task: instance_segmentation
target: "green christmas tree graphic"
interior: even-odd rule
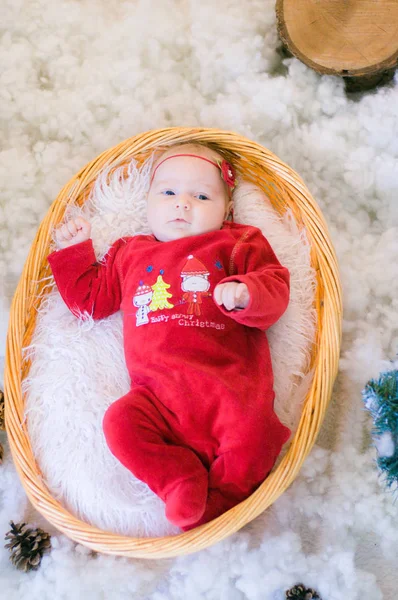
[[[161,271],[159,275],[155,284],[151,287],[153,291],[153,295],[151,304],[149,306],[150,310],[153,311],[159,310],[167,308],[169,309],[175,306],[167,301],[173,296],[167,291],[170,287],[170,284],[168,284],[162,279],[163,271]]]

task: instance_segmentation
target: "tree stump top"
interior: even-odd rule
[[[344,76],[362,77],[396,67],[398,62],[398,0],[277,0],[276,6],[279,34],[286,47],[298,58],[318,72]]]

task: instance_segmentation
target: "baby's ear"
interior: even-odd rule
[[[230,200],[227,205],[226,210],[225,220],[233,220],[233,202],[234,201]]]

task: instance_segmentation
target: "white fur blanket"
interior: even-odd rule
[[[0,594],[9,600],[99,599],[124,600],[283,600],[285,590],[299,581],[317,589],[323,600],[391,600],[397,591],[398,507],[378,478],[374,462],[376,454],[370,443],[370,422],[361,402],[361,388],[397,353],[398,329],[398,202],[398,82],[364,95],[346,96],[341,79],[317,75],[294,58],[283,59],[278,49],[273,0],[134,0],[93,2],[6,0],[2,4],[3,35],[0,40],[2,145],[0,151],[0,357],[3,362],[7,319],[10,301],[37,227],[58,191],[87,161],[122,140],[141,131],[171,125],[191,125],[234,130],[267,146],[300,173],[325,214],[339,258],[344,292],[344,321],[342,359],[332,402],[317,443],[292,487],[265,513],[240,532],[211,548],[191,556],[153,562],[92,555],[53,530],[28,504],[12,464],[4,434],[0,435],[7,456],[0,470],[0,533],[8,531],[10,519],[38,524],[53,533],[53,549],[36,573],[25,575],[14,570],[2,545],[0,549]]]

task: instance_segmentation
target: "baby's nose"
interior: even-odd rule
[[[185,210],[190,210],[191,206],[191,202],[189,196],[187,195],[182,195],[176,199],[176,205],[175,205],[177,209],[182,208]]]

